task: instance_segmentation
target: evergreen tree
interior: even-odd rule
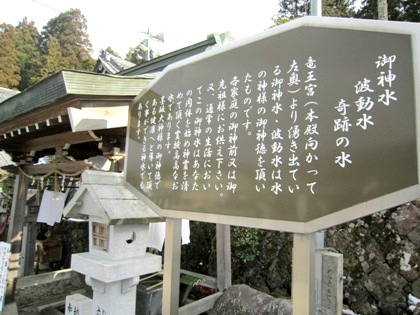
[[[16,47],[19,52],[19,63],[21,78],[19,84],[19,90],[22,91],[29,87],[35,83],[40,79],[40,54],[38,48],[37,49],[40,34],[35,26],[33,21],[28,22],[26,16],[18,25],[16,29],[17,30]]]
[[[140,48],[140,45],[139,45],[135,47],[130,47],[130,48],[125,57],[125,60],[129,61],[137,65],[141,64],[146,61],[146,52]]]
[[[420,1],[416,0],[387,0],[388,20],[400,21],[415,22],[420,22]],[[360,11],[355,16],[359,18],[374,19],[378,19],[378,0],[364,0],[361,7]]]
[[[310,1],[308,0],[284,0],[279,2],[279,9],[278,14],[277,14],[279,18],[285,18],[290,20],[293,19],[301,17],[310,14]]]
[[[42,57],[42,63],[43,65],[40,71],[41,79],[43,79],[63,69],[64,68],[63,57],[62,55],[59,41],[54,36],[50,36],[47,46],[46,53]]]
[[[163,42],[163,36],[159,35],[152,35],[148,30],[147,34],[142,32],[141,39],[140,43],[136,46],[130,48],[126,55],[125,60],[126,60],[138,65],[152,59],[160,56],[159,48]]]
[[[159,52],[155,52],[151,47],[149,48],[142,43],[144,42],[140,43],[140,44],[133,48],[133,47],[130,48],[126,55],[125,60],[129,61],[137,65],[141,64],[149,60],[160,56]]]
[[[105,51],[114,56],[120,58],[119,54],[115,51],[109,46],[105,49]]]
[[[43,74],[52,74],[51,70],[56,71],[55,66],[72,69],[90,71],[92,70],[95,62],[91,56],[92,46],[87,33],[87,23],[86,19],[79,9],[71,9],[58,15],[58,17],[51,19],[43,29],[41,33],[41,40],[40,44],[41,52],[48,58],[50,63],[47,69],[43,69]],[[56,43],[49,44],[53,37],[56,39],[61,54],[59,63],[54,59],[60,56],[56,50]]]
[[[420,2],[417,0],[404,0],[399,3],[392,13],[393,15],[397,15],[399,21],[401,21],[420,22]]]
[[[0,24],[0,86],[5,88],[16,89],[19,87],[20,76],[19,61],[20,54],[16,47],[16,38],[17,36],[15,27],[11,25],[7,24]]]
[[[325,6],[323,3],[323,10],[322,14],[325,16],[336,17],[353,17],[355,13],[355,7],[354,9],[355,0],[328,0],[326,1],[325,2]]]
[[[283,0],[279,2],[279,10],[277,16],[274,20],[275,25],[281,24],[293,19],[309,15],[310,13],[310,0]],[[322,16],[347,17],[351,17],[355,15],[354,6],[355,0],[323,0],[322,3]]]

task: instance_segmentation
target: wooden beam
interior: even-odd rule
[[[50,148],[54,148],[57,146],[63,146],[68,143],[69,144],[76,144],[94,141],[99,140],[90,133],[86,131],[80,132],[74,132],[76,133],[70,132],[66,132],[49,136],[42,137],[29,140],[24,142],[25,151],[39,151]]]

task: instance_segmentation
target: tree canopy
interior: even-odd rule
[[[17,89],[19,86],[20,79],[20,74],[19,61],[20,53],[17,48],[16,45],[17,36],[15,27],[9,24],[0,24],[0,86],[12,89]]]
[[[43,28],[42,32],[39,33],[33,21],[28,21],[26,17],[15,27],[8,24],[0,24],[0,86],[7,88],[22,90],[26,89],[40,80],[63,69],[70,69],[86,71],[92,71],[95,61],[90,55],[92,51],[92,46],[87,31],[87,23],[86,19],[79,9],[72,9],[62,13],[50,20]]]
[[[96,61],[91,57],[92,47],[88,34],[86,18],[79,9],[71,9],[60,14],[48,22],[39,33],[33,21],[28,21],[26,17],[16,26],[8,24],[0,24],[0,86],[13,89],[24,90],[44,78],[64,68],[85,71],[91,71]],[[363,0],[358,8],[354,5],[356,0],[322,0],[322,15],[327,16],[378,19],[378,0]],[[388,19],[398,21],[420,22],[420,0],[387,0]],[[310,0],[278,0],[279,9],[273,23],[277,25],[310,14]],[[159,56],[158,50],[151,49],[149,54],[147,51],[148,43],[143,40],[137,45],[131,48],[126,54],[125,59],[139,64],[151,58]],[[112,54],[118,56],[109,46],[106,50]]]
[[[275,19],[274,20],[275,25],[281,24],[290,20],[305,16],[310,15],[310,0],[280,0],[279,3],[279,10]],[[355,0],[322,0],[322,16],[345,17],[353,17],[355,14],[354,6]]]
[[[420,22],[420,1],[416,0],[387,0],[388,8],[388,20],[399,21],[416,22]],[[363,0],[360,11],[354,16],[358,18],[376,19],[378,16],[378,0]]]
[[[37,47],[40,34],[35,26],[33,21],[29,23],[26,17],[17,25],[16,30],[17,34],[16,43],[16,48],[19,52],[18,59],[18,65],[20,69],[20,79],[18,87],[19,90],[23,90],[38,81],[40,77],[39,74],[39,70],[40,66],[39,62],[40,58],[40,53]]]
[[[105,51],[114,56],[120,58],[119,54],[115,51],[109,46],[105,49]]]
[[[125,57],[125,61],[126,60],[138,65],[156,57],[160,56],[160,55],[159,51],[155,50],[154,47],[154,43],[156,42],[151,36],[148,32],[146,36],[137,46],[130,48]]]
[[[79,9],[71,9],[50,20],[44,28],[41,34],[39,46],[41,53],[44,57],[47,64],[42,70],[43,76],[47,76],[64,68],[91,71],[94,65],[94,61],[90,54],[92,50],[92,46],[87,31],[87,20]]]
[[[347,17],[373,19],[378,19],[378,0],[362,0],[360,7],[355,7],[356,1],[354,0],[322,0],[322,16]],[[388,12],[388,19],[396,21],[420,22],[420,1],[416,0],[387,0]],[[290,20],[310,14],[310,0],[281,0],[279,3],[279,10],[275,19],[274,20],[275,25],[281,24]]]

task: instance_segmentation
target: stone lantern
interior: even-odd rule
[[[162,267],[161,256],[151,254],[146,252],[149,223],[163,220],[143,202],[126,189],[123,184],[123,176],[119,173],[111,173],[87,170],[82,175],[82,184],[72,199],[64,209],[64,216],[75,218],[84,218],[89,220],[89,252],[72,255],[71,268],[76,271],[86,276],[86,283],[92,287],[93,291],[92,312],[89,314],[128,314],[135,314],[136,288],[140,276],[160,271]]]

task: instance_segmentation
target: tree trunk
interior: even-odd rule
[[[387,4],[387,0],[378,0],[378,5],[377,3],[378,11],[378,20],[388,20],[388,13]]]

